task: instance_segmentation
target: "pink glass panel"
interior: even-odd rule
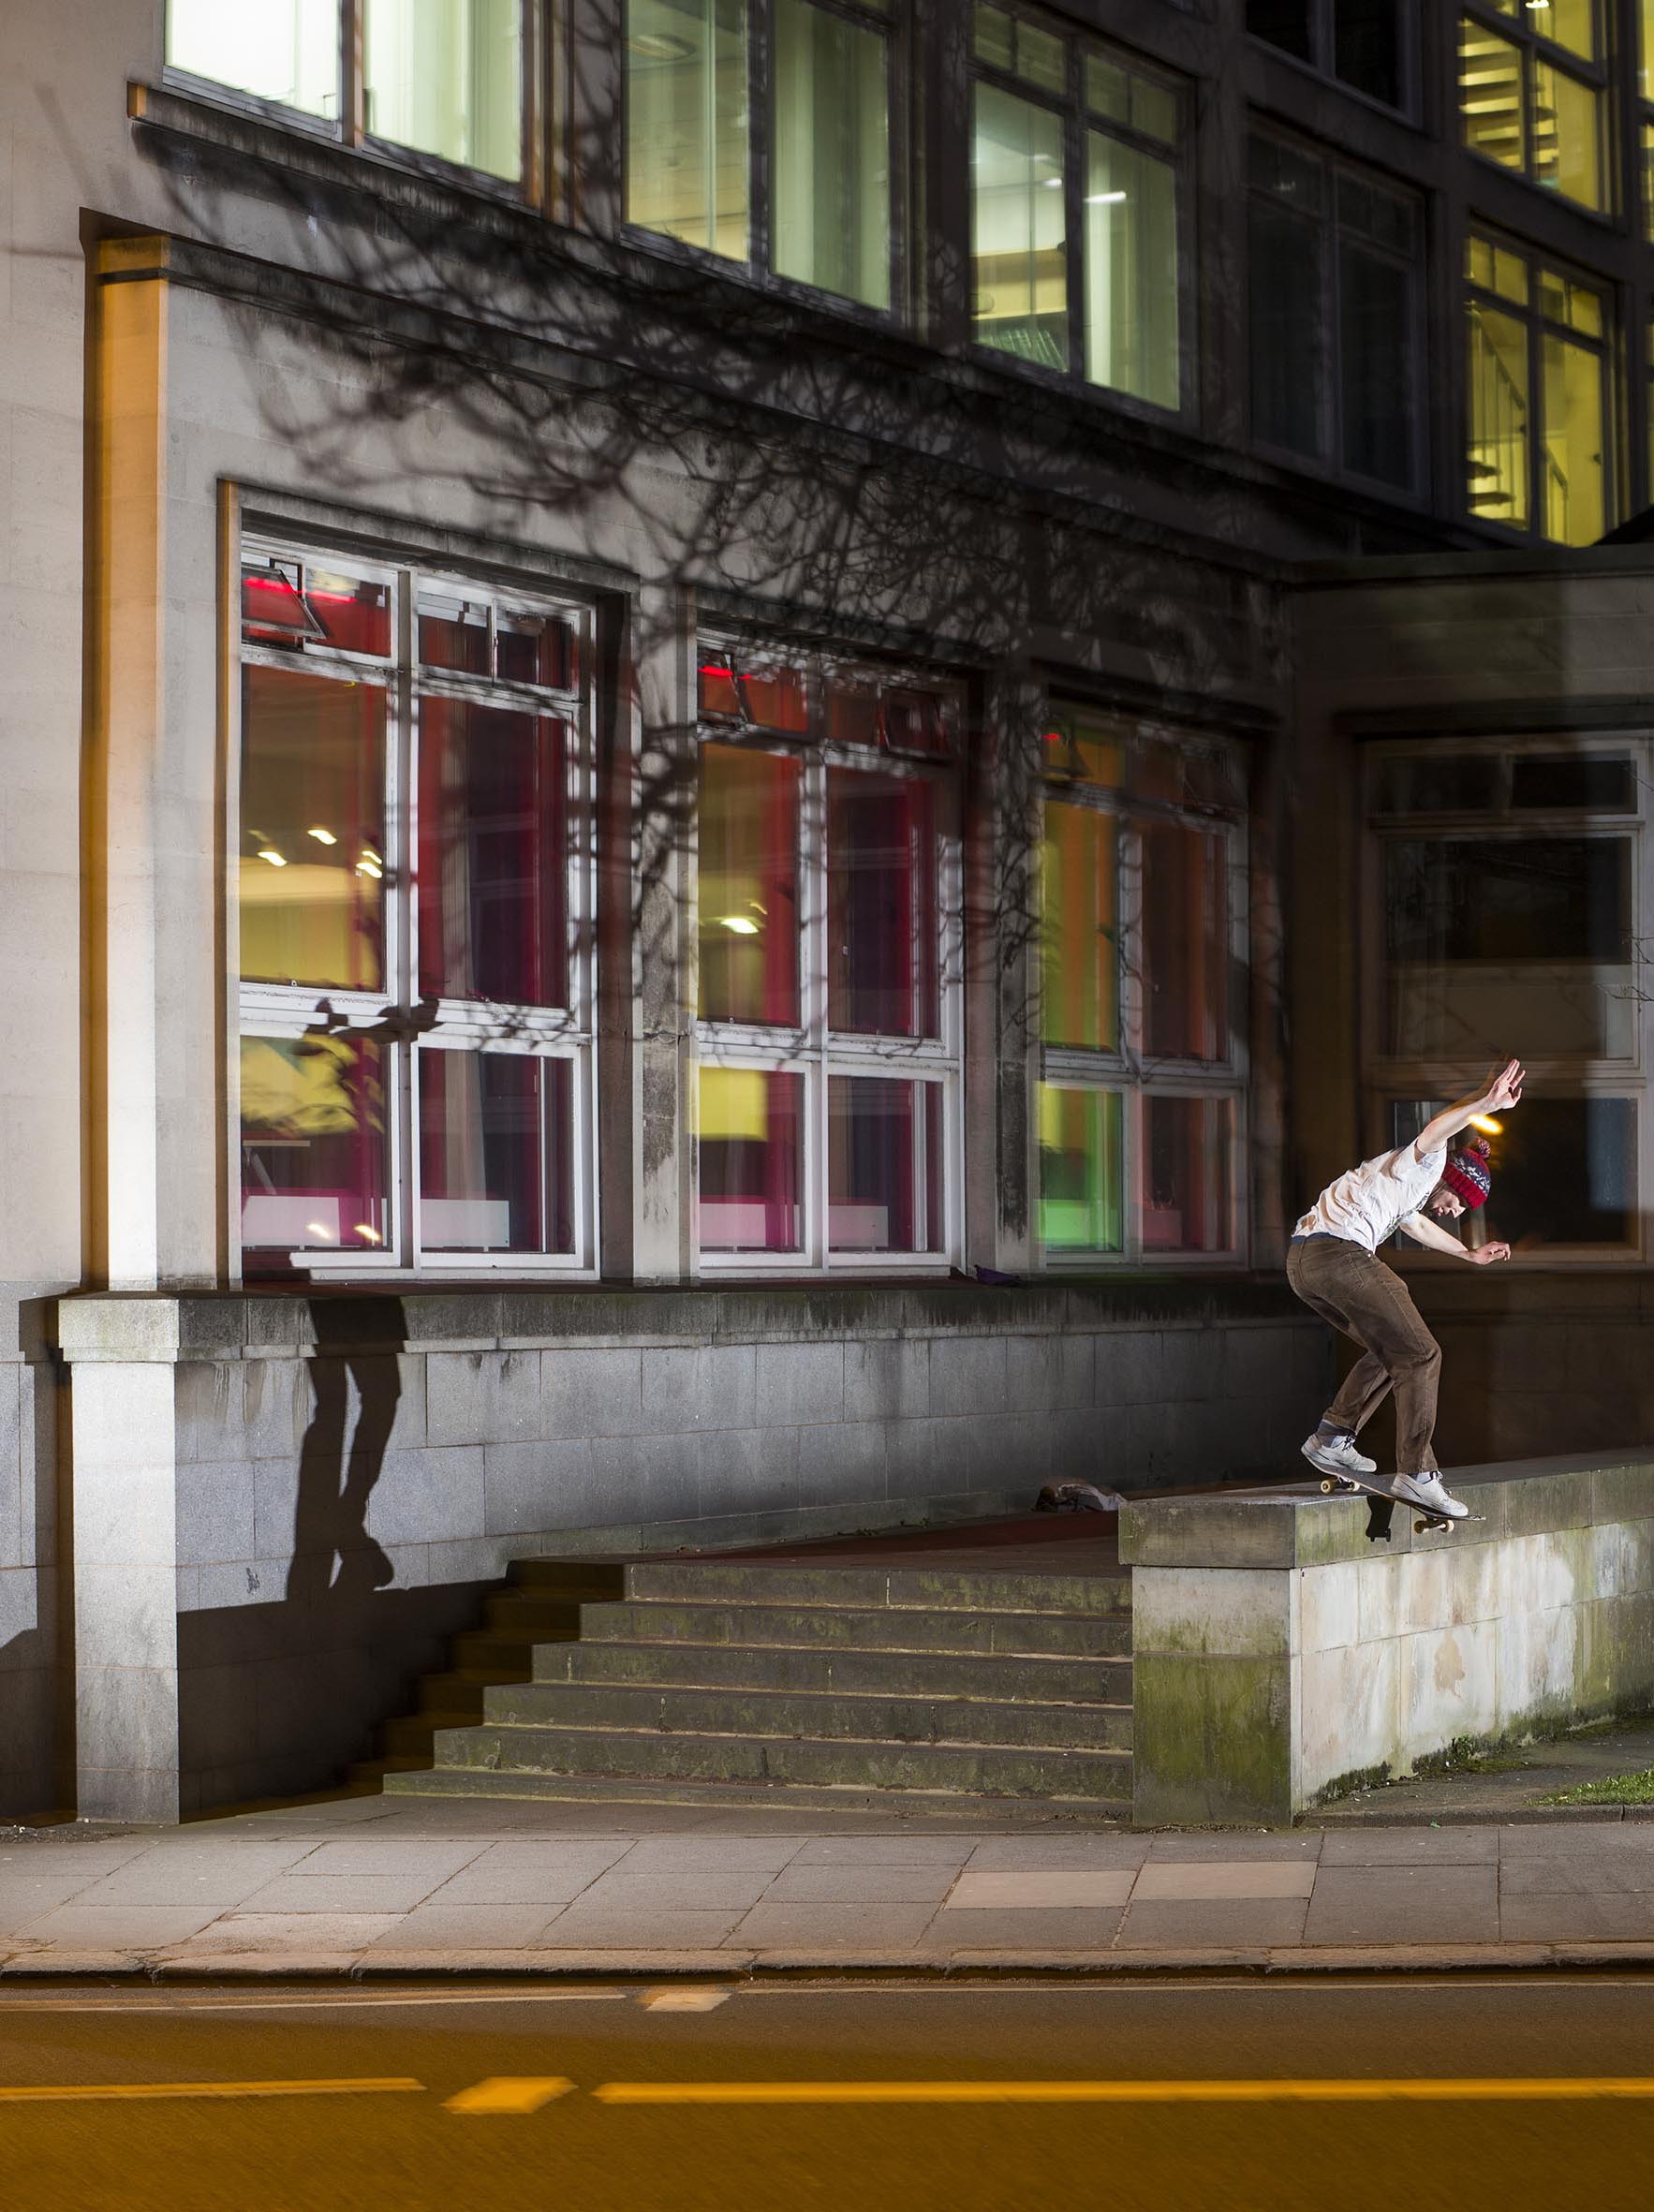
[[[419,1243],[425,1251],[566,1253],[573,1250],[572,1063],[517,1054],[423,1049],[419,1054],[420,1143]]]
[[[247,563],[243,568],[242,599],[244,627],[250,641],[297,649],[332,649],[384,657],[391,649],[391,589],[389,584],[307,562],[284,560],[268,564]]]
[[[936,1035],[939,1025],[938,981],[938,879],[934,790],[927,782],[883,773],[834,769],[828,774],[829,957],[829,1026],[842,1032],[899,1036]]]
[[[800,1018],[798,878],[800,763],[789,757],[707,743],[701,747],[699,836],[700,1011],[701,1019],[780,1025],[795,1025]]]
[[[567,1004],[565,726],[557,719],[426,695],[420,701],[419,835],[419,941],[421,991],[436,995],[545,1008]]]
[[[389,1233],[387,1125],[381,1056],[375,1042],[346,1034],[291,1039],[244,1036],[241,1042],[242,1240],[250,1269],[268,1271],[293,1250],[369,1252],[384,1248]]]
[[[704,1067],[700,1069],[698,1133],[700,1243],[703,1251],[796,1252],[803,1245],[802,1167],[803,1078],[798,1073]]]
[[[941,1157],[941,1088],[938,1084],[858,1077],[832,1077],[829,1081],[829,1244],[834,1251],[929,1252],[942,1249]]]
[[[1209,1252],[1228,1250],[1232,1244],[1232,1193],[1233,1107],[1229,1100],[1149,1096],[1145,1099],[1141,1210],[1143,1246],[1145,1251]]]
[[[426,666],[483,676],[490,675],[488,610],[486,604],[444,597],[421,600],[418,623],[419,658]]]
[[[1228,1055],[1229,963],[1225,837],[1167,821],[1141,821],[1143,923],[1144,1015],[1146,1050],[1151,1056],[1220,1061]]]
[[[742,714],[740,691],[734,671],[727,662],[706,661],[699,669],[700,713],[704,716],[740,720]]]

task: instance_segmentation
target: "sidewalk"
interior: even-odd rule
[[[884,1971],[1526,1969],[1581,1964],[1654,1965],[1654,1820],[1618,1816],[1261,1832],[1131,1832],[1122,1827],[1001,1827],[912,1818],[535,1802],[458,1803],[361,1797],[227,1817],[177,1829],[0,1828],[0,1984],[43,1976],[212,1977],[583,1974],[729,1975],[812,1969]]]

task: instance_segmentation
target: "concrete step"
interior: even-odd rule
[[[761,1689],[992,1698],[1084,1703],[1130,1704],[1130,1661],[1118,1658],[1026,1657],[990,1654],[669,1642],[583,1642],[538,1646],[534,1658],[534,1679],[546,1682],[633,1683]]]
[[[511,1725],[491,1723],[438,1733],[436,1741],[436,1770],[467,1770],[483,1779],[535,1774],[690,1781],[781,1782],[816,1787],[838,1785],[893,1792],[921,1790],[1122,1803],[1130,1800],[1131,1756],[1124,1749],[1028,1748],[980,1743],[916,1744],[844,1737],[818,1739]]]
[[[441,1799],[536,1800],[606,1806],[618,1804],[691,1806],[701,1811],[718,1809],[890,1819],[898,1812],[905,1834],[933,1822],[948,1833],[974,1828],[1108,1829],[1130,1811],[1129,1790],[1118,1798],[986,1796],[946,1790],[906,1790],[896,1792],[842,1784],[816,1786],[778,1781],[748,1783],[703,1779],[681,1782],[666,1777],[641,1780],[619,1777],[428,1767],[418,1769],[387,1764],[381,1784],[387,1795]]]
[[[492,1688],[484,1699],[484,1725],[565,1729],[616,1734],[621,1731],[690,1737],[705,1734],[775,1739],[877,1741],[889,1747],[942,1744],[1042,1749],[1129,1749],[1132,1716],[1130,1705],[1041,1703],[982,1698],[935,1698],[881,1693],[844,1694],[625,1684],[534,1682]]]
[[[566,1599],[534,1589],[512,1586],[488,1595],[483,1607],[484,1625],[495,1636],[525,1643],[556,1641],[580,1635],[586,1601]]]
[[[699,1560],[639,1564],[625,1570],[625,1595],[629,1601],[726,1601],[756,1605],[897,1609],[931,1612],[1055,1614],[1069,1615],[1128,1615],[1130,1603],[1130,1575],[1026,1573],[997,1571],[960,1572],[921,1568],[856,1568],[845,1566],[752,1565]]]
[[[618,1599],[624,1595],[624,1566],[575,1560],[521,1557],[510,1562],[506,1572],[512,1585],[575,1602],[591,1602]]]
[[[984,1612],[804,1604],[667,1601],[657,1600],[587,1606],[580,1625],[582,1642],[721,1644],[752,1647],[800,1647],[1096,1658],[1123,1657],[1130,1652],[1131,1630],[1129,1610],[1088,1614]]]

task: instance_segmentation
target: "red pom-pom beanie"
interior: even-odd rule
[[[1491,1147],[1480,1137],[1469,1140],[1463,1147],[1449,1153],[1440,1178],[1441,1184],[1458,1197],[1469,1210],[1478,1209],[1486,1202],[1491,1187],[1491,1175],[1486,1163]]]

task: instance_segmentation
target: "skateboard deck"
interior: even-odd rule
[[[1394,1478],[1323,1475],[1319,1478],[1319,1488],[1323,1495],[1365,1494],[1402,1507],[1414,1515],[1414,1533],[1422,1533],[1430,1529],[1450,1531],[1467,1521],[1480,1522],[1485,1518],[1481,1515],[1450,1516],[1433,1512],[1396,1489]]]

